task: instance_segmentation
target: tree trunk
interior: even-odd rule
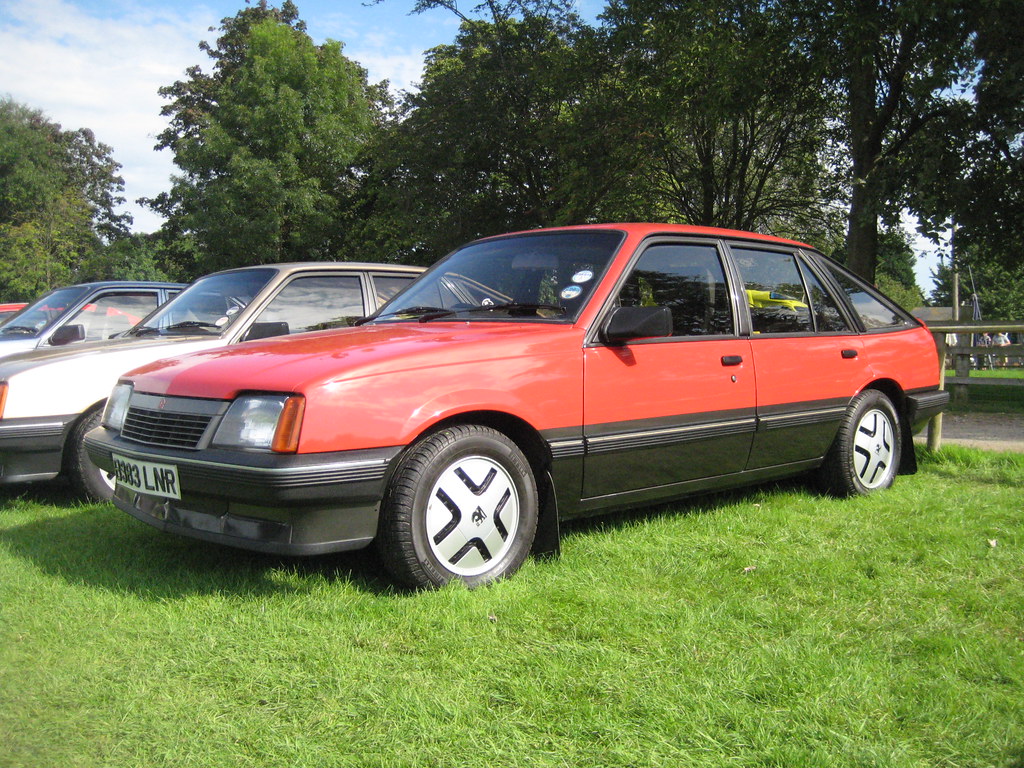
[[[851,32],[846,44],[848,60],[848,99],[851,161],[853,181],[846,248],[846,265],[853,271],[870,282],[874,282],[878,240],[878,188],[874,176],[881,148],[881,134],[878,127],[877,96],[877,75],[875,67],[875,50],[878,44],[870,25]],[[871,19],[877,11],[876,0],[862,0],[858,3],[860,18]]]

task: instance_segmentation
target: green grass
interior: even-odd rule
[[[77,506],[43,487],[0,496],[0,766],[369,766],[987,766],[1024,767],[1024,456],[948,448],[937,454],[920,453],[921,471],[882,495],[842,501],[819,497],[800,482],[763,487],[568,526],[559,560],[529,562],[512,580],[473,593],[458,587],[418,594],[390,590],[370,554],[288,561],[191,542],[151,530],[107,505]]]

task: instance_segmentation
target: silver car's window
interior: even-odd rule
[[[106,339],[130,329],[158,306],[159,300],[156,291],[140,291],[132,293],[112,293],[101,296],[91,301],[84,306],[68,320],[68,324],[78,324],[83,326],[86,341]]]
[[[44,296],[25,309],[17,318],[11,318],[14,322],[8,322],[0,329],[0,333],[7,335],[33,335],[43,332],[57,321],[60,317],[85,296],[89,289],[84,287],[76,286],[56,290]]]

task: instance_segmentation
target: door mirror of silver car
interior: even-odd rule
[[[84,326],[80,324],[69,324],[56,329],[49,339],[49,344],[53,346],[60,346],[84,340],[86,336]]]

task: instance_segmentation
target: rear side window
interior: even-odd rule
[[[619,306],[667,306],[673,314],[673,336],[731,335],[734,329],[730,297],[722,265],[716,248],[712,245],[660,243],[647,247],[620,291]]]
[[[838,307],[836,300],[825,288],[814,273],[807,268],[806,264],[801,264],[802,270],[811,300],[811,304],[816,328],[819,333],[828,333],[845,332],[851,330]]]
[[[758,334],[811,333],[814,329],[810,303],[795,257],[792,253],[733,247],[732,253],[744,284],[744,294],[750,311],[753,333]]]
[[[827,267],[841,289],[845,293],[850,304],[866,330],[901,328],[908,326],[910,322],[903,311],[866,287],[829,263]]]
[[[372,275],[373,290],[376,302],[376,306],[370,309],[372,311],[380,307],[409,285],[413,281],[415,276],[409,275]]]

